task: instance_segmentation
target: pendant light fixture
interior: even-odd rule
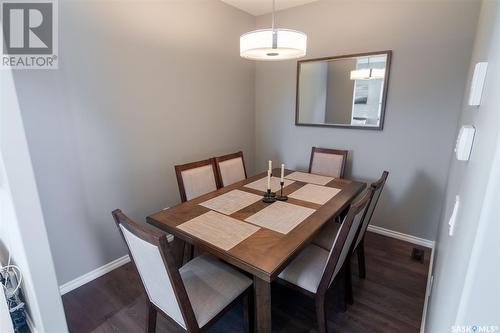
[[[295,30],[279,28],[275,28],[275,0],[273,0],[272,17],[272,27],[269,29],[254,30],[240,36],[240,56],[247,59],[256,60],[272,61],[281,60],[294,59],[302,57],[306,55],[307,37],[305,33]]]

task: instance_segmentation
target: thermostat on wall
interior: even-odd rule
[[[481,99],[487,70],[488,62],[480,62],[475,65],[475,68],[471,84],[470,91],[469,101],[469,105],[474,106],[479,106],[481,103]]]
[[[465,161],[469,160],[472,148],[475,132],[475,128],[470,125],[466,125],[461,127],[457,140],[455,150],[457,160],[461,161]]]

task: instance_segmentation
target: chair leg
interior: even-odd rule
[[[366,277],[365,255],[364,248],[364,237],[359,244],[356,250],[358,258],[358,264],[359,276],[361,279],[365,279]]]
[[[351,264],[350,255],[348,255],[345,262],[346,267],[345,268],[345,302],[350,305],[352,305],[354,301],[353,298],[352,277]]]
[[[157,311],[149,300],[148,299],[147,312],[148,310],[147,318],[147,322],[146,333],[155,333],[156,331],[156,327]]]
[[[346,265],[344,264],[334,282],[335,284],[333,287],[335,288],[335,292],[336,298],[335,296],[337,310],[341,312],[346,312],[347,310],[347,297],[346,292],[347,294],[346,285],[347,285],[346,280]]]
[[[185,242],[178,238],[179,237],[174,237],[173,241],[171,246],[172,246],[174,257],[175,263],[177,268],[180,268],[184,263]]]
[[[325,295],[316,295],[315,304],[316,302],[316,312],[318,325],[318,329],[319,333],[326,333],[327,331],[326,309],[325,306]]]
[[[250,289],[243,298],[243,313],[244,325],[245,333],[253,333],[254,331],[254,308],[253,293],[253,289]]]

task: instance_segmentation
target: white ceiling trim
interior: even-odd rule
[[[220,0],[223,2],[246,12],[252,15],[257,16],[268,14],[272,12],[272,0]],[[276,10],[278,11],[314,2],[319,0],[276,0]]]

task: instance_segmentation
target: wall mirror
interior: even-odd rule
[[[298,61],[297,70],[296,115],[296,125],[309,126],[324,126],[383,130],[383,126],[391,57],[391,51],[376,52]]]

